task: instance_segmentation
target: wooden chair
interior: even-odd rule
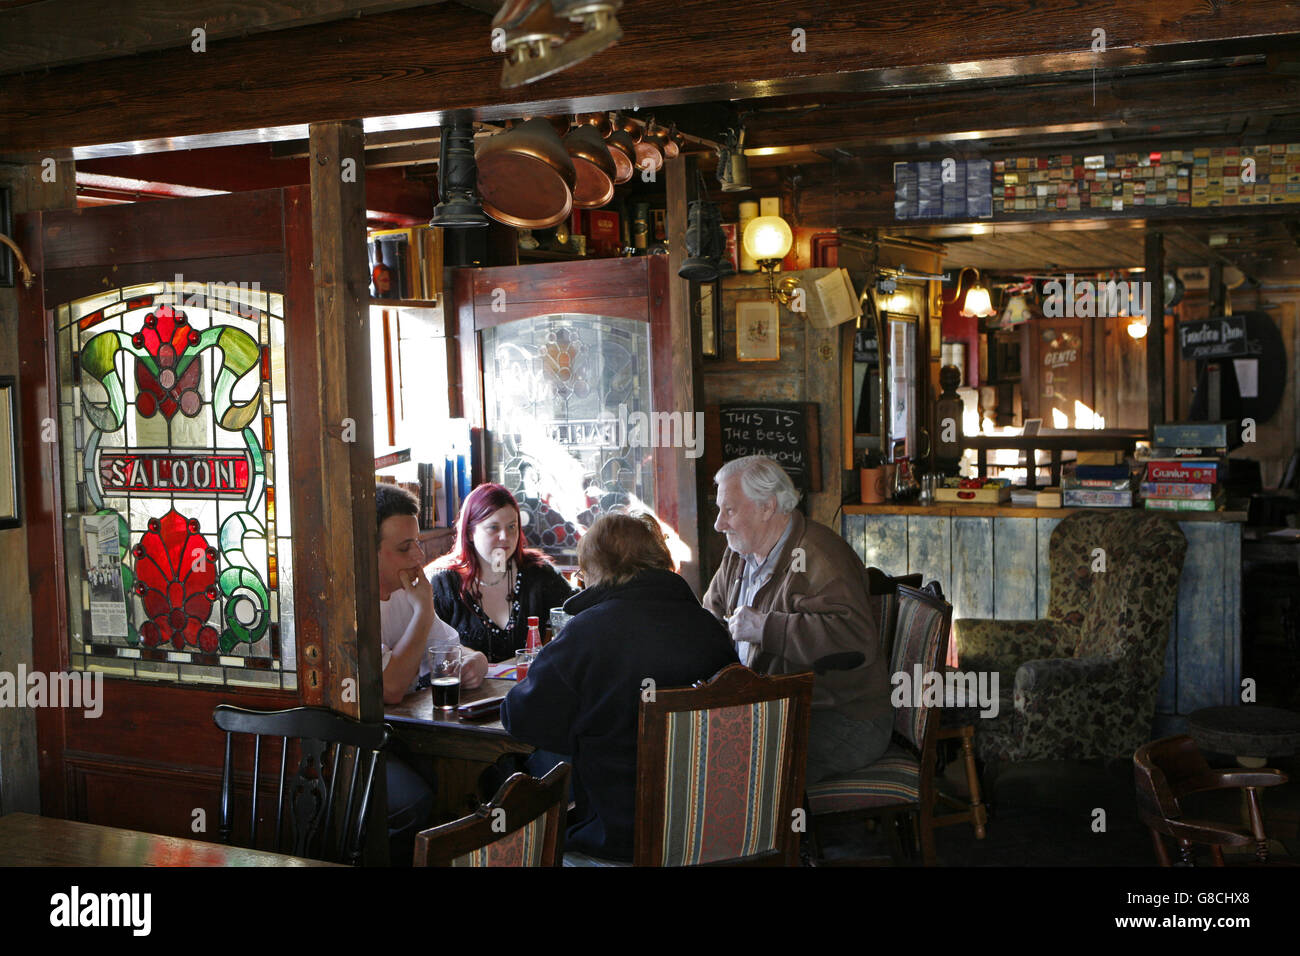
[[[570,769],[569,763],[559,763],[540,779],[517,772],[505,781],[491,800],[463,818],[422,831],[416,838],[414,865],[463,867],[506,866],[551,867],[560,865],[563,854],[564,824]]]
[[[640,866],[725,865],[798,866],[799,860],[801,797],[804,782],[813,681],[812,673],[765,677],[734,663],[692,688],[659,690],[654,700],[641,702],[639,714],[634,864]]]
[[[1287,783],[1287,774],[1275,769],[1211,769],[1191,736],[1180,735],[1160,739],[1139,747],[1133,757],[1139,819],[1149,827],[1158,860],[1163,867],[1173,865],[1162,837],[1171,837],[1178,843],[1182,864],[1195,866],[1194,845],[1209,845],[1213,865],[1224,866],[1222,848],[1254,845],[1257,862],[1268,862],[1268,841],[1265,834],[1257,789]],[[1243,790],[1250,826],[1186,817],[1180,802],[1190,793],[1231,789]]]
[[[937,796],[934,784],[939,730],[938,713],[921,698],[919,707],[909,700],[895,709],[894,741],[879,760],[860,770],[822,780],[808,788],[806,800],[810,815],[810,829],[815,857],[821,859],[820,826],[829,821],[884,818],[891,837],[891,852],[896,863],[904,862],[897,827],[900,816],[918,814],[923,863],[931,866],[935,861],[933,829],[951,820],[936,817],[934,812]],[[911,680],[918,663],[923,673],[938,673],[945,658],[952,606],[929,591],[899,585],[897,635],[893,665],[895,673],[902,672]]]
[[[380,756],[391,731],[384,723],[363,723],[324,708],[304,707],[265,712],[224,704],[214,707],[213,721],[226,735],[221,791],[219,836],[222,843],[231,844],[234,831],[235,780],[233,735],[253,734],[252,775],[240,777],[248,782],[251,798],[247,846],[353,865],[359,864],[365,844],[367,818]],[[273,842],[260,841],[259,799],[263,737],[280,737],[278,784]],[[295,770],[290,779],[287,771],[292,750]],[[286,798],[289,810],[287,841],[284,823]]]

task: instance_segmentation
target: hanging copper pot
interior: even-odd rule
[[[633,139],[635,146],[636,166],[643,171],[657,172],[662,166],[663,160],[663,153],[656,143],[646,138],[642,127],[630,118],[625,118],[621,127]]]
[[[478,148],[477,157],[479,191],[484,211],[500,222],[519,228],[533,229],[552,227],[570,215],[577,175],[573,162],[550,121],[543,117],[533,117],[487,140]]]
[[[594,126],[603,138],[607,138],[612,131],[613,127],[608,113],[600,112],[577,114],[575,120],[578,125],[589,125]]]
[[[616,166],[615,184],[622,184],[631,180],[637,165],[636,139],[639,138],[640,130],[634,124],[630,124],[636,129],[636,138],[624,126],[621,117],[616,117],[612,130],[606,138],[606,142]]]
[[[592,209],[602,207],[613,199],[617,169],[611,151],[594,125],[578,125],[565,139],[564,144],[573,162],[576,172],[576,182],[573,192],[573,205],[578,208]]]
[[[663,142],[661,147],[666,159],[676,158],[680,153],[683,140],[680,133],[677,130],[674,122],[663,134]],[[658,127],[661,131],[664,127]]]

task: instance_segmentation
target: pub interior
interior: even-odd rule
[[[1300,13],[1285,0],[1259,0],[1245,17],[1192,1],[912,5],[534,0],[269,5],[173,3],[166,18],[117,6],[73,20],[41,0],[0,5],[0,779],[0,864],[13,865],[795,865],[1016,866],[1288,865],[1300,852]]]

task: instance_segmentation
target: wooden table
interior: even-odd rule
[[[236,867],[243,866],[308,867],[339,865],[275,853],[22,813],[14,813],[0,818],[0,866],[124,867],[153,866]]]
[[[502,755],[513,753],[528,754],[535,748],[516,740],[507,733],[498,717],[486,720],[462,720],[454,714],[437,711],[433,706],[431,688],[406,696],[399,704],[386,707],[385,719],[392,727],[397,737],[415,754],[431,757],[438,780],[434,818],[440,822],[460,817],[479,804],[478,777]],[[516,684],[513,680],[487,679],[478,689],[461,692],[461,704],[505,694]]]

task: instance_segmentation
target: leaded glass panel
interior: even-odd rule
[[[181,283],[149,283],[102,293],[58,307],[57,335],[67,563],[73,666],[143,679],[295,688],[289,513],[274,500],[287,501],[287,445],[283,297],[242,285]]]
[[[649,324],[627,319],[568,313],[547,315],[504,324],[483,331],[485,388],[492,479],[510,488],[520,503],[527,541],[562,563],[576,564],[576,539],[602,513],[618,508],[654,509],[654,451],[646,441],[636,442],[635,422],[652,411]]]

